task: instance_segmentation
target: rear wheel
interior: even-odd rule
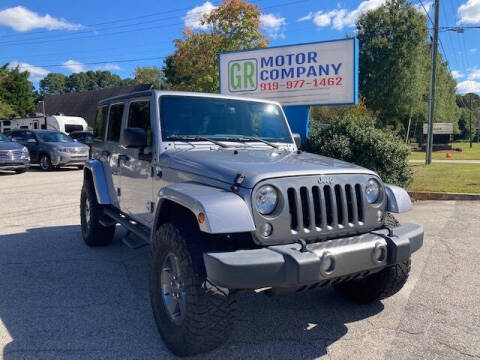
[[[359,303],[369,303],[387,298],[395,294],[403,288],[408,278],[411,267],[411,259],[407,261],[387,267],[380,271],[362,279],[343,282],[333,286],[341,295],[350,300]],[[392,228],[400,226],[399,221],[390,213],[385,214],[384,224]]]
[[[81,193],[80,210],[82,235],[85,242],[88,246],[105,246],[110,244],[113,239],[115,231],[115,224],[108,226],[104,226],[100,223],[100,219],[103,215],[103,205],[98,204],[93,186],[90,180],[85,180]]]
[[[228,290],[217,287],[207,280],[204,266],[201,246],[202,240],[202,235],[194,226],[187,224],[181,224],[168,223],[160,226],[154,236],[151,250],[150,273],[150,295],[153,313],[159,331],[168,348],[175,354],[179,356],[188,356],[209,351],[221,345],[229,336],[233,322],[233,312]]]
[[[52,165],[50,157],[46,154],[42,154],[40,158],[39,164],[42,170],[45,171],[49,171],[53,169],[53,165]]]

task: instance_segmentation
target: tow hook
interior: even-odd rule
[[[297,239],[296,243],[299,243],[301,245],[300,252],[305,252],[309,251],[307,249],[307,245],[304,239]]]

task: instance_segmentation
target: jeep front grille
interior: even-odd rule
[[[320,231],[324,231],[356,227],[364,224],[364,206],[363,202],[362,189],[360,184],[349,184],[343,185],[338,184],[333,186],[329,185],[302,186],[298,188],[294,187],[289,187],[287,191],[288,207],[290,215],[290,228],[293,233],[301,232]]]

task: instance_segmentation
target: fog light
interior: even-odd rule
[[[320,269],[323,274],[330,274],[334,271],[335,267],[335,260],[333,256],[329,253],[325,253],[322,257],[320,267]]]
[[[386,247],[385,245],[380,243],[376,243],[375,247],[372,253],[372,259],[374,262],[375,263],[380,263],[384,261],[386,257]]]
[[[273,228],[271,224],[269,223],[264,223],[261,228],[261,233],[263,237],[268,237],[272,234]]]

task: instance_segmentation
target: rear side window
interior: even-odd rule
[[[110,107],[107,138],[108,141],[119,142],[120,138],[122,119],[124,104],[115,104]]]
[[[96,118],[95,123],[95,139],[100,141],[104,141],[105,132],[107,121],[107,110],[108,110],[107,106],[102,106],[97,108]]]
[[[136,101],[130,103],[129,108],[128,119],[128,123],[127,127],[136,128],[141,128],[146,130],[147,136],[147,144],[151,146],[151,134],[150,111],[150,101]]]

